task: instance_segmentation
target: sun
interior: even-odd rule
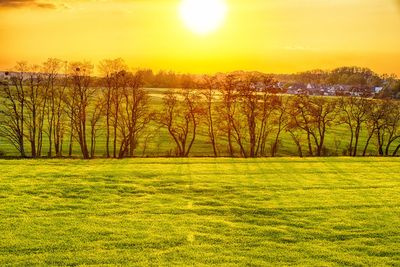
[[[181,4],[179,9],[181,17],[186,27],[190,29],[193,32],[198,34],[203,35],[213,32],[221,26],[225,19],[227,11],[227,3],[223,0],[183,0]]]

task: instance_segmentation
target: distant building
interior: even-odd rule
[[[375,87],[373,88],[374,90],[375,95],[376,94],[380,93],[383,89],[383,87]]]

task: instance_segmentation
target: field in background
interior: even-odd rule
[[[143,137],[135,153],[136,157],[167,157],[175,155],[175,145],[166,128],[160,128],[156,122],[152,121],[143,135],[144,137],[150,134],[147,145],[144,146]],[[347,149],[349,144],[350,134],[348,128],[344,125],[334,125],[327,130],[325,141],[328,156],[343,156]],[[212,148],[207,133],[207,127],[203,122],[199,127],[196,140],[190,154],[191,157],[213,157]],[[281,135],[277,156],[298,156],[297,148],[289,133],[283,132]],[[147,88],[150,98],[150,106],[152,111],[161,111],[163,102],[162,98],[168,89],[158,88]],[[106,153],[105,142],[105,126],[100,126],[96,143],[96,157],[105,157]],[[0,137],[0,155],[12,157],[19,156],[18,151],[6,140]],[[227,151],[228,147],[226,137],[220,135],[217,146],[221,156],[228,156]],[[367,137],[367,132],[364,126],[361,132],[358,154],[362,153]],[[371,141],[367,151],[367,155],[377,155],[376,136]],[[63,151],[63,155],[67,157],[69,142],[69,133],[67,132],[64,137]],[[81,157],[81,153],[78,142],[74,141],[73,152],[73,157]],[[46,134],[44,134],[42,156],[46,156],[48,149],[48,139]],[[276,132],[274,130],[268,138],[268,152],[269,152]],[[307,144],[304,136],[303,145],[303,153],[307,156]],[[400,140],[393,143],[389,152],[393,152]],[[27,140],[25,147],[29,156],[30,146]],[[105,121],[100,121],[100,125],[104,125]],[[110,143],[110,149],[112,149],[112,140]]]
[[[187,265],[218,264],[230,266],[256,265],[288,265],[293,264],[325,266],[400,265],[400,175],[400,158],[315,158],[305,159],[277,158],[273,159],[167,159],[101,160],[88,161],[76,160],[0,160],[0,265],[30,265],[34,264],[65,265],[115,264],[120,265]]]

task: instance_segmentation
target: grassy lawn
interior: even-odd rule
[[[277,158],[252,160],[238,159],[147,159],[82,161],[78,160],[0,160],[0,265],[184,265],[220,265],[235,266],[288,265],[321,266],[400,265],[400,158],[325,158],[319,159]]]

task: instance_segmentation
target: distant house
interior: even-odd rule
[[[307,84],[306,88],[310,95],[321,95],[321,91],[322,89],[320,85],[313,84],[309,83],[310,84]]]
[[[354,91],[350,92],[351,97],[352,96],[359,97],[361,96],[361,92],[357,91]]]
[[[308,94],[308,91],[305,84],[300,83],[296,83],[289,86],[287,92],[289,94],[306,94],[304,93]]]
[[[375,94],[379,94],[383,89],[383,87],[374,87],[373,90]]]

